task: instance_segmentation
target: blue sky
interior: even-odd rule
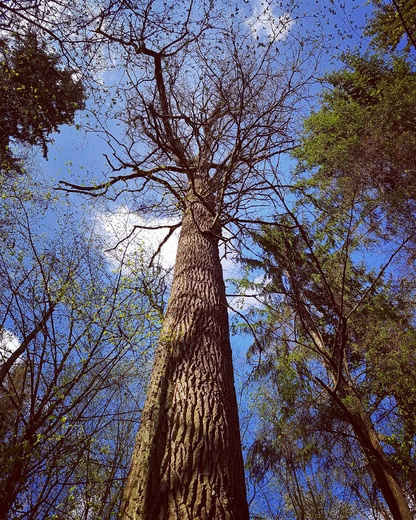
[[[257,36],[267,39],[275,33],[277,42],[283,46],[286,30],[279,31],[279,17],[288,22],[286,26],[290,32],[302,34],[308,33],[318,33],[318,29],[322,29],[329,41],[330,48],[338,47],[336,54],[358,42],[359,30],[354,26],[363,24],[369,8],[363,6],[364,2],[348,1],[347,12],[342,6],[341,2],[328,0],[323,2],[307,1],[302,2],[302,16],[294,21],[273,3],[263,6],[258,0],[250,4],[246,11],[247,23],[253,28],[253,42]],[[60,133],[54,136],[54,141],[49,148],[48,160],[44,161],[39,155],[39,177],[55,188],[61,180],[77,183],[92,183],[94,179],[102,180],[108,172],[108,166],[104,154],[112,154],[102,134],[96,134],[91,131],[86,132],[84,125],[87,121],[85,113],[78,116],[79,127],[62,127]],[[101,224],[101,233],[108,237],[109,246],[122,237],[126,225],[143,224],[146,217],[132,214],[125,202],[109,204],[109,209],[114,210],[114,216],[109,215],[104,219],[105,206],[92,199],[88,200],[71,193],[68,198],[73,208],[77,209],[80,218],[91,222],[94,218],[99,218]],[[237,376],[237,385],[243,380],[247,366],[244,362],[245,352],[251,341],[249,337],[239,335],[232,338]],[[321,49],[319,73],[326,71],[337,64],[337,57]],[[240,273],[235,268],[234,258],[230,255],[224,260],[225,277],[236,277]],[[167,265],[171,266],[174,262],[175,244],[174,238],[163,251]],[[142,233],[141,240],[155,249],[161,233]],[[281,162],[281,168],[287,171],[290,167],[290,162],[285,157]],[[112,122],[108,121],[113,130],[117,133],[123,130]],[[110,70],[104,79],[114,79],[114,72]],[[317,83],[313,89],[317,93],[320,87]],[[351,38],[343,37],[350,33]],[[118,233],[111,233],[114,228]]]
[[[359,28],[364,22],[370,8],[364,2],[356,1],[342,2],[338,0],[318,2],[310,0],[300,2],[297,16],[290,14],[275,2],[265,2],[255,0],[247,3],[242,11],[242,19],[253,34],[253,44],[274,38],[276,45],[285,48],[287,38],[292,37],[305,36],[317,38],[321,31],[329,48],[328,53],[322,45],[317,76],[328,70],[337,63],[337,54],[359,42],[360,33]],[[59,133],[53,136],[53,143],[49,146],[48,161],[43,160],[39,155],[39,177],[52,187],[57,187],[60,181],[91,184],[105,179],[109,169],[104,154],[112,155],[103,132],[94,132],[85,128],[94,126],[93,117],[86,111],[77,116],[77,125],[61,128]],[[68,199],[79,215],[80,220],[84,219],[91,224],[95,218],[101,223],[96,229],[107,238],[110,246],[123,237],[125,230],[129,231],[134,224],[145,225],[147,215],[132,214],[126,201],[111,203],[106,206],[96,199],[86,199],[75,194],[69,194]],[[153,249],[157,249],[157,243],[164,234],[157,232],[141,232],[140,241]],[[175,247],[178,232],[162,251],[166,265],[170,267],[174,264]],[[223,261],[226,278],[238,277],[239,272],[235,267],[234,257],[230,253]],[[101,81],[115,84],[118,80],[118,72],[110,69],[101,73]],[[117,137],[122,135],[123,128],[114,121],[105,119],[104,123]],[[249,341],[245,338],[235,338],[236,351],[242,354]],[[290,166],[288,158],[282,157],[279,167],[286,173]],[[315,94],[319,92],[320,87],[318,83],[313,86]],[[104,216],[106,208],[113,211]],[[90,108],[93,100],[89,100]]]
[[[285,37],[288,32],[297,35],[315,35],[322,30],[331,48],[346,49],[357,41],[360,32],[354,27],[363,23],[369,8],[363,6],[364,2],[349,1],[346,7],[340,2],[327,0],[323,2],[305,1],[300,3],[299,15],[295,20],[274,2],[269,3],[256,0],[246,5],[244,16],[246,24],[252,29],[254,43],[257,38],[268,39],[273,33],[277,44],[284,46]],[[39,158],[41,175],[55,187],[61,180],[88,184],[104,179],[108,173],[108,166],[103,154],[111,155],[111,150],[106,142],[104,134],[84,131],[85,125],[93,126],[92,116],[85,112],[78,116],[80,127],[62,127],[59,134],[54,135],[54,142],[49,148],[49,158],[46,162]],[[320,57],[318,75],[332,67],[335,61],[334,56],[324,51]],[[121,135],[124,130],[113,121],[107,119],[105,123],[116,136]],[[114,83],[115,71],[102,72],[102,80]],[[283,158],[280,162],[280,167],[284,170],[290,168],[290,163]],[[72,204],[79,204],[80,198],[71,193],[70,198]],[[119,212],[127,215],[125,202],[120,201],[121,207]],[[320,88],[317,83],[313,88],[317,94]],[[350,34],[352,38],[346,38],[344,34]],[[282,19],[285,23],[282,29]],[[145,219],[144,214],[141,219]]]

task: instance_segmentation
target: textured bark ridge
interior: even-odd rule
[[[183,219],[176,261],[172,290],[156,355],[151,380],[133,455],[130,474],[126,485],[122,518],[132,520],[180,519],[197,520],[247,520],[248,516],[232,363],[224,282],[218,249],[218,239],[211,228],[212,214],[202,202],[193,199],[189,203]]]

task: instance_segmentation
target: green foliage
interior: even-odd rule
[[[59,125],[73,123],[76,110],[84,109],[84,90],[80,82],[74,79],[73,70],[63,67],[59,56],[49,51],[45,43],[40,42],[36,34],[29,32],[25,37],[16,37],[13,41],[0,39],[0,70],[1,76],[0,89],[0,167],[5,171],[19,169],[18,159],[14,157],[11,148],[14,143],[41,146],[46,158],[48,137],[51,133],[59,131]]]
[[[406,60],[401,58],[388,59],[375,56],[348,55],[343,56],[345,68],[328,75],[327,80],[332,88],[323,93],[321,109],[306,119],[301,145],[295,154],[300,163],[298,172],[314,171],[314,175],[308,183],[315,182],[323,187],[322,183],[335,181],[342,190],[351,195],[366,196],[379,203],[385,214],[391,230],[400,232],[411,227],[416,199],[416,167],[414,151],[416,147],[416,75]]]
[[[415,371],[414,282],[411,277],[406,284],[382,273],[391,259],[390,252],[381,250],[382,242],[371,231],[367,215],[370,207],[334,183],[315,179],[298,184],[293,194],[297,194],[293,209],[276,217],[276,225],[264,227],[254,238],[261,251],[258,259],[246,261],[251,268],[264,270],[266,283],[256,288],[266,306],[252,310],[250,317],[256,340],[250,351],[250,360],[254,367],[256,393],[254,397],[261,419],[254,442],[249,452],[250,471],[256,480],[272,478],[285,500],[285,507],[293,510],[293,518],[334,518],[345,514],[345,518],[362,518],[356,507],[383,512],[385,508],[371,472],[365,460],[365,450],[353,419],[365,413],[375,429],[391,466],[408,496],[415,487],[415,463],[416,435],[414,405],[416,382]],[[338,401],[325,391],[319,380],[337,391]]]
[[[415,50],[416,32],[415,33],[416,22],[416,6],[413,0],[396,0],[387,2],[384,0],[373,0],[372,2],[375,8],[375,12],[366,29],[367,34],[374,37],[374,43],[376,46],[386,50],[391,49],[396,50],[404,39],[406,42],[404,48],[407,52],[413,46]]]
[[[325,77],[332,89],[324,92],[321,109],[307,118],[302,146],[295,154],[306,168],[318,167],[324,175],[351,175],[368,172],[366,178],[368,182],[370,172],[382,168],[377,180],[387,183],[388,174],[398,176],[406,174],[409,179],[414,172],[415,166],[409,151],[414,148],[416,127],[416,75],[405,60],[398,58],[389,62],[376,56],[345,55],[343,58],[346,68]]]

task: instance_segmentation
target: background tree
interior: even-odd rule
[[[103,246],[85,230],[82,234],[76,230],[75,219],[27,176],[17,182],[10,179],[1,186],[8,198],[2,197],[2,220],[9,223],[2,230],[4,244],[0,256],[1,326],[4,338],[13,334],[20,342],[16,351],[3,356],[0,367],[1,437],[0,458],[3,470],[0,482],[1,518],[115,518],[119,511],[122,487],[125,478],[140,410],[152,352],[152,337],[159,319],[159,310],[151,306],[144,290],[143,278],[157,289],[157,273],[143,268],[138,250],[134,263],[132,258],[111,270],[102,252]],[[46,225],[55,219],[63,225],[52,232]],[[43,210],[44,220],[39,217]]]
[[[415,74],[410,65],[404,58],[372,55],[368,56],[352,54],[344,56],[346,67],[326,76],[331,88],[323,92],[322,107],[306,119],[302,145],[295,154],[301,161],[300,170],[317,170],[314,179],[336,179],[340,187],[347,192],[359,187],[373,201],[378,201],[386,219],[379,227],[381,233],[407,234],[414,227],[415,203],[415,165],[414,161],[415,135]]]
[[[251,450],[251,462],[254,473],[259,477],[275,470],[286,486],[284,492],[296,518],[324,518],[336,512],[348,518],[361,517],[362,511],[384,513],[377,494],[381,492],[393,518],[412,518],[414,479],[415,419],[413,411],[414,387],[413,355],[415,338],[414,313],[409,286],[384,278],[384,273],[404,244],[381,258],[380,243],[373,238],[365,221],[369,202],[340,195],[336,198],[328,183],[302,201],[313,200],[314,208],[303,205],[276,220],[277,227],[267,228],[255,239],[263,252],[260,260],[250,263],[265,270],[267,283],[263,289],[266,306],[255,325],[256,341],[252,350],[258,363],[255,373],[264,410],[257,438]],[[358,516],[354,505],[346,498],[345,488],[349,488],[363,505]],[[363,261],[375,262],[368,257],[374,246],[378,252],[378,268],[369,268]],[[328,500],[328,481],[332,478],[333,493],[340,498],[337,504]],[[313,214],[315,221],[308,221],[307,214]],[[304,198],[308,191],[303,185]]]
[[[368,35],[373,36],[375,45],[383,49],[390,49],[395,50],[405,41],[404,49],[408,51],[412,48],[416,51],[416,36],[415,32],[416,20],[416,8],[411,0],[394,0],[387,2],[380,0],[373,0],[372,3],[375,7],[373,16],[370,20],[366,32]]]
[[[64,67],[59,56],[47,50],[46,43],[41,41],[35,32],[28,32],[22,36],[3,38],[0,41],[1,65],[0,100],[0,166],[3,172],[14,170],[20,170],[19,159],[13,156],[13,143],[17,144],[38,145],[42,147],[44,156],[46,156],[48,138],[51,133],[58,132],[60,125],[73,123],[76,111],[84,108],[84,91],[80,82],[75,79],[74,71]]]
[[[352,491],[361,507],[358,517],[365,513],[372,518],[412,518],[415,439],[413,401],[415,397],[413,373],[414,329],[414,280],[410,267],[414,260],[414,75],[412,54],[386,53],[385,49],[396,48],[404,35],[408,40],[407,50],[412,51],[412,34],[406,30],[406,19],[411,20],[413,6],[394,3],[380,5],[368,29],[375,36],[374,47],[364,55],[352,51],[342,56],[345,67],[326,76],[329,87],[323,93],[321,106],[306,119],[301,144],[295,153],[303,180],[295,189],[301,205],[294,210],[283,204],[284,217],[276,217],[277,228],[266,229],[256,240],[264,251],[263,259],[255,266],[265,268],[273,297],[265,296],[266,310],[255,329],[257,339],[253,350],[259,357],[257,373],[263,407],[263,422],[251,451],[250,459],[254,474],[263,477],[278,475],[281,492],[295,518],[333,517],[325,488],[325,477],[337,482],[335,491],[348,518],[354,518],[354,506],[345,497],[345,489]],[[321,476],[318,488],[310,479],[310,473]],[[393,257],[402,258],[393,271],[389,266]],[[389,511],[380,499],[380,491],[386,501]]]

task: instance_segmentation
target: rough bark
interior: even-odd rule
[[[244,474],[233,373],[225,290],[218,248],[218,229],[212,229],[212,214],[206,204],[195,196],[190,198],[183,219],[170,298],[158,347],[156,352],[151,380],[133,455],[130,472],[125,490],[122,518],[132,520],[215,519],[245,520],[249,518],[245,489]]]

